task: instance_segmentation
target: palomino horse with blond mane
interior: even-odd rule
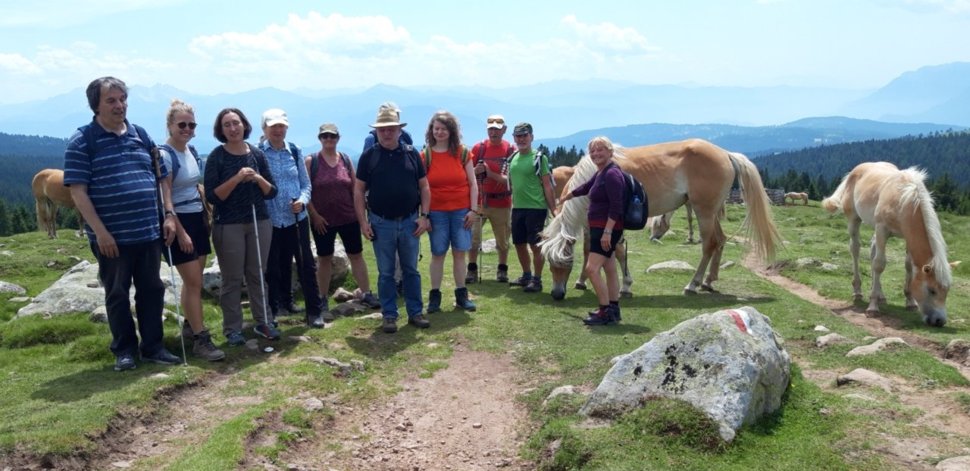
[[[69,208],[76,208],[69,189],[63,184],[64,172],[59,169],[43,169],[34,176],[32,182],[32,189],[35,200],[38,230],[46,230],[49,238],[57,238],[56,225],[57,207],[61,206]],[[84,225],[83,216],[78,212],[80,228],[78,234],[82,233]]]
[[[714,291],[713,282],[717,280],[721,256],[726,240],[719,218],[735,177],[739,181],[747,212],[742,228],[750,235],[749,239],[763,260],[773,258],[776,245],[780,243],[781,238],[772,220],[770,205],[756,167],[742,154],[729,152],[704,140],[693,139],[633,148],[615,147],[615,161],[623,169],[641,182],[647,195],[649,216],[656,216],[675,210],[689,200],[697,217],[702,243],[702,257],[691,280],[684,288],[685,294],[696,293],[698,289]],[[565,295],[565,282],[572,267],[575,241],[579,239],[587,222],[588,196],[568,200],[543,232],[542,253],[549,263],[553,278],[552,297],[561,300]],[[584,157],[575,168],[575,174],[568,184],[570,191],[594,176],[597,168],[588,157]]]
[[[632,282],[632,277],[628,268],[626,247],[626,243],[625,239],[621,239],[618,243],[615,251],[618,264],[622,271],[623,277],[623,284],[620,291],[621,296],[626,297],[632,296],[630,289]],[[552,169],[552,177],[556,188],[561,189],[561,193],[557,198],[557,205],[561,210],[560,197],[572,189],[568,185],[569,181],[575,173],[575,167],[562,166]],[[590,248],[590,244],[588,227],[584,227],[583,236],[584,243],[583,248],[583,267],[587,264]],[[587,274],[585,270],[580,270],[580,276],[574,284],[574,289],[587,290]]]
[[[804,192],[789,192],[784,194],[785,204],[790,198],[792,202],[791,204],[794,205],[797,200],[802,200],[804,205],[808,205],[808,194]]]
[[[907,310],[921,310],[923,320],[927,325],[941,327],[945,325],[947,318],[945,303],[952,281],[951,266],[947,261],[947,247],[942,235],[939,221],[933,206],[933,200],[924,183],[926,172],[914,167],[902,171],[889,162],[872,162],[859,164],[844,178],[834,193],[821,203],[828,212],[841,211],[847,217],[854,274],[852,283],[854,300],[861,301],[862,297],[859,258],[860,242],[859,238],[860,222],[875,227],[870,250],[872,283],[867,314],[878,314],[880,305],[886,302],[879,279],[886,265],[885,243],[890,236],[903,236],[906,248],[904,293]]]

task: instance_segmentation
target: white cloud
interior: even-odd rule
[[[19,54],[6,54],[0,53],[0,70],[17,75],[36,75],[42,72],[41,68],[39,67],[33,62]]]
[[[625,54],[631,53],[648,53],[657,49],[651,46],[648,40],[636,30],[628,27],[622,28],[611,23],[588,24],[580,22],[574,15],[568,15],[561,20],[561,24],[575,33],[577,37],[583,41],[586,47],[607,51],[614,51]]]
[[[499,87],[547,80],[546,74],[557,77],[569,77],[580,67],[591,68],[602,77],[614,75],[616,67],[641,67],[645,59],[657,51],[642,34],[632,28],[623,28],[610,23],[586,24],[572,15],[562,18],[561,28],[536,41],[527,42],[511,34],[463,42],[439,34],[419,41],[404,27],[383,16],[349,17],[335,13],[327,16],[312,11],[304,16],[290,14],[285,24],[271,24],[256,32],[231,32],[195,37],[188,46],[189,51],[200,60],[196,65],[242,89],[269,85],[284,89],[301,88],[330,88],[373,85],[380,82],[401,85],[487,85]]]

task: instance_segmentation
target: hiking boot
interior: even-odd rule
[[[531,275],[524,275],[523,275],[509,282],[509,286],[516,286],[525,287],[529,282],[532,278]]]
[[[133,355],[129,353],[123,353],[116,356],[116,361],[114,366],[114,370],[119,372],[134,369],[137,367]]]
[[[478,281],[478,272],[477,268],[469,268],[466,275],[465,280],[465,284],[472,284]]]
[[[382,331],[389,334],[396,333],[398,329],[396,319],[385,317],[384,316],[382,326]]]
[[[608,325],[616,322],[610,312],[609,307],[605,308],[600,308],[593,312],[587,318],[583,320],[583,324],[592,326],[599,325]]]
[[[469,296],[468,292],[467,287],[463,287],[455,290],[455,303],[458,308],[463,309],[467,311],[476,311],[476,306],[473,302],[469,300]]]
[[[298,314],[304,312],[304,308],[302,308],[297,305],[292,301],[281,306],[283,313]]]
[[[508,278],[508,270],[506,265],[499,264],[496,275],[496,281],[504,283],[509,281]]]
[[[619,304],[615,304],[611,303],[609,307],[610,312],[616,322],[618,322],[622,320]]]
[[[320,315],[306,315],[306,325],[311,328],[320,329],[324,328],[325,322],[324,318]]]
[[[194,336],[193,343],[193,347],[192,351],[194,355],[209,361],[219,361],[224,359],[226,355],[214,345],[211,339],[211,334],[206,330],[205,330]]]
[[[541,279],[533,277],[523,289],[524,293],[525,292],[533,293],[542,291],[542,286]]]
[[[184,340],[193,341],[195,335],[189,323],[184,321],[181,330],[181,335]]]
[[[253,330],[257,336],[261,337],[268,340],[278,340],[280,337],[280,333],[274,326],[265,324],[261,324],[255,326]]]
[[[409,317],[408,323],[418,328],[426,328],[430,327],[430,322],[426,319],[424,315],[418,313],[417,315]]]
[[[334,322],[336,318],[336,316],[333,311],[330,311],[329,309],[325,309],[321,311],[321,317],[324,322],[329,323]]]
[[[429,299],[426,312],[430,314],[441,311],[440,306],[442,297],[439,289],[434,289],[429,292]]]
[[[165,347],[152,354],[148,355],[142,354],[142,360],[158,364],[169,365],[174,365],[182,363],[182,359],[166,350]]]
[[[233,331],[226,334],[226,338],[228,346],[240,346],[245,344],[246,340],[242,333],[237,331]]]
[[[364,293],[361,302],[363,304],[370,309],[377,309],[381,307],[381,304],[378,298],[370,291]]]

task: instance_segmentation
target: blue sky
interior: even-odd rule
[[[62,0],[18,1],[0,0],[0,84],[7,93],[0,95],[0,104],[27,101],[75,90],[101,75],[116,75],[132,85],[168,84],[194,93],[213,94],[271,86],[287,90],[359,88],[381,83],[405,86],[484,86],[499,88],[562,79],[610,78],[648,84],[687,84],[741,86],[787,85],[866,89],[880,87],[901,74],[920,67],[970,59],[970,0],[786,0],[476,1],[304,1]]]

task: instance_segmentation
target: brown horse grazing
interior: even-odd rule
[[[674,210],[659,216],[649,217],[647,225],[650,229],[651,233],[650,240],[654,242],[659,242],[662,237],[668,232],[671,226],[670,223],[674,214]],[[684,206],[686,210],[686,215],[689,233],[686,241],[690,244],[695,243],[694,232],[694,224],[693,211],[689,202],[686,202]]]
[[[886,265],[885,243],[890,236],[903,236],[906,247],[906,279],[903,289],[907,310],[921,310],[923,320],[927,325],[941,327],[945,325],[947,318],[945,303],[952,282],[951,265],[947,263],[947,247],[942,235],[939,221],[933,207],[933,199],[924,184],[926,172],[914,167],[902,171],[888,161],[859,164],[845,177],[832,195],[822,201],[822,206],[829,212],[841,210],[848,220],[849,246],[853,259],[854,274],[852,283],[854,300],[861,301],[862,297],[859,267],[859,229],[862,222],[875,228],[870,248],[872,287],[866,314],[877,314],[886,300],[881,288],[880,277]]]
[[[32,182],[32,189],[35,200],[38,230],[46,230],[49,238],[56,238],[56,219],[58,206],[69,208],[76,208],[69,189],[63,184],[64,172],[59,169],[43,169],[34,176]],[[79,226],[78,237],[83,235],[84,220],[78,211]]]
[[[746,204],[747,216],[742,226],[750,235],[749,239],[762,259],[771,259],[781,238],[772,220],[770,204],[756,168],[743,154],[729,152],[706,141],[694,139],[633,148],[616,148],[615,162],[641,182],[647,195],[649,216],[657,216],[674,210],[689,200],[697,217],[702,241],[702,256],[691,282],[684,287],[685,294],[696,293],[698,288],[714,292],[713,282],[717,280],[720,261],[726,237],[720,224],[719,216],[736,176],[741,184],[742,196]],[[587,221],[588,196],[568,200],[560,212],[543,231],[542,254],[548,260],[553,277],[552,297],[559,299],[565,296],[565,281],[572,267],[573,247]],[[573,189],[595,175],[596,167],[588,157],[584,157],[575,168],[575,173],[568,186]],[[701,283],[706,272],[708,277]]]
[[[618,262],[623,274],[623,284],[620,291],[621,296],[626,297],[632,296],[632,292],[630,289],[633,280],[628,268],[626,246],[625,238],[622,238],[617,245],[616,254]],[[573,177],[576,167],[561,166],[552,170],[552,177],[556,188],[561,189],[560,195],[557,196],[557,207],[561,210],[560,197],[572,189],[568,187],[568,181]],[[587,263],[590,250],[590,244],[588,227],[584,226],[583,235],[584,244],[583,257],[583,267]],[[580,276],[574,284],[574,289],[587,290],[587,275],[585,270],[580,270]],[[562,291],[562,296],[558,297],[554,293],[553,297],[558,300],[562,300],[566,291]],[[566,277],[568,280],[568,273]]]
[[[797,200],[803,201],[804,205],[808,205],[808,194],[803,192],[789,192],[784,195],[785,203],[790,199],[792,200],[792,205],[794,205]]]

